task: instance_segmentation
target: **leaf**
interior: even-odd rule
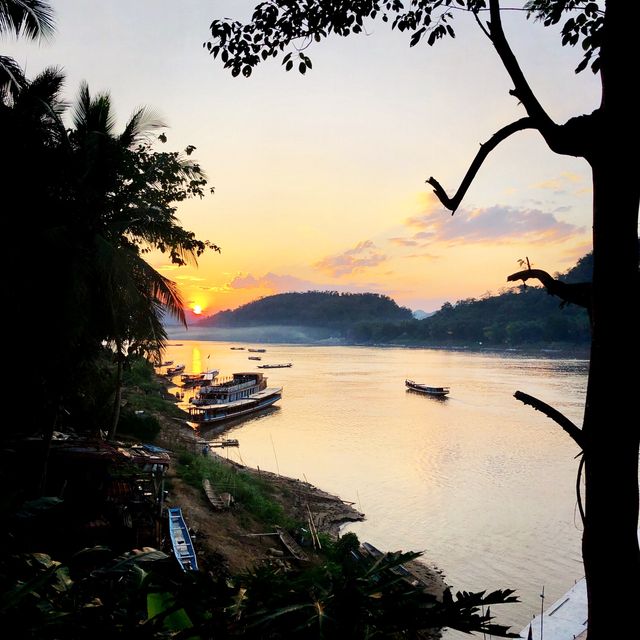
[[[307,67],[305,63],[303,62],[302,61],[299,65],[299,71],[301,74],[305,74],[306,72]]]

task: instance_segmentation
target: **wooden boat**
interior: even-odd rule
[[[248,359],[250,360],[254,360],[258,361],[262,359],[261,358],[260,356],[249,356]]]
[[[184,387],[204,386],[211,384],[214,378],[219,374],[219,370],[212,370],[197,374],[181,374],[181,382]]]
[[[229,508],[231,503],[231,495],[228,493],[221,494],[219,495],[215,493],[209,479],[205,478],[203,481],[203,489],[212,507],[217,510],[223,510]]]
[[[180,507],[174,507],[168,509],[169,525],[169,532],[174,554],[180,565],[183,571],[197,571],[198,567],[196,554],[188,529]]]
[[[163,367],[168,367],[172,365],[173,365],[173,361],[171,360],[163,362],[158,366]]]
[[[244,347],[230,347],[231,350],[243,350],[246,348]]]
[[[266,352],[266,349],[262,348],[249,348],[248,351],[251,352],[257,352],[262,353]]]
[[[212,441],[209,445],[210,447],[215,448],[235,447],[239,446],[239,442],[237,439],[227,438],[228,439],[216,440]]]
[[[267,388],[267,380],[262,373],[236,373],[230,378],[216,379],[215,383],[201,388],[193,399],[189,402],[195,406],[189,408],[191,419],[196,422],[205,424],[216,423],[252,413],[268,407],[280,399],[282,394],[282,387]]]
[[[450,391],[449,387],[433,387],[429,386],[406,379],[405,382],[406,387],[411,390],[425,394],[440,397],[446,397]]]
[[[169,376],[173,376],[181,373],[185,370],[185,366],[184,364],[180,364],[173,367],[171,367],[167,368],[166,375]]]
[[[283,363],[281,364],[269,364],[257,365],[257,368],[267,369],[278,368],[287,368],[292,367],[292,363]]]

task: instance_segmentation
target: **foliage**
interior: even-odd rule
[[[92,96],[86,83],[81,86],[73,113],[73,126],[67,130],[61,119],[67,107],[60,98],[64,77],[59,70],[50,68],[20,88],[10,100],[5,95],[0,103],[0,136],[13,162],[6,167],[4,178],[20,196],[21,210],[29,212],[29,250],[54,286],[39,287],[40,308],[50,310],[49,332],[57,338],[47,345],[47,354],[33,380],[38,405],[21,426],[28,431],[45,431],[62,418],[70,418],[80,425],[82,416],[73,414],[84,372],[103,351],[103,342],[110,344],[119,367],[113,386],[120,387],[122,368],[132,356],[146,355],[158,358],[167,336],[161,320],[165,309],[184,321],[183,306],[176,285],[146,263],[143,256],[150,250],[164,251],[177,266],[196,259],[204,250],[219,248],[184,229],[176,217],[176,205],[189,197],[203,197],[206,178],[200,166],[190,158],[195,147],[189,146],[184,153],[154,151],[152,144],[154,132],[165,125],[146,108],[136,111],[119,134],[114,131],[115,116],[108,93]],[[18,263],[23,247],[17,243],[9,248],[9,261]],[[24,323],[24,343],[30,344],[28,323]],[[16,283],[15,300],[21,297]],[[25,217],[15,216],[23,226]]]
[[[404,636],[446,624],[464,631],[482,631],[500,637],[508,636],[506,628],[493,624],[488,606],[515,601],[511,591],[497,591],[490,594],[458,592],[455,597],[447,593],[442,603],[408,582],[398,578],[396,568],[417,554],[387,554],[378,559],[356,554],[344,563],[313,568],[292,574],[277,568],[265,567],[241,576],[227,577],[194,572],[180,573],[172,559],[154,550],[126,554],[114,558],[107,548],[93,548],[80,551],[64,565],[43,554],[7,556],[0,563],[0,623],[18,638],[54,639],[64,637],[87,639],[192,637],[211,638],[314,638],[341,637],[366,638]]]
[[[456,12],[465,11],[477,15],[488,9],[486,0],[414,0],[407,4],[398,0],[339,0],[331,3],[318,0],[300,3],[283,0],[270,0],[256,5],[249,22],[244,23],[228,18],[214,20],[210,27],[212,39],[204,45],[214,58],[220,58],[225,68],[230,69],[233,76],[243,75],[248,78],[260,62],[283,54],[282,62],[287,72],[296,67],[301,74],[312,68],[312,62],[306,51],[311,43],[320,41],[332,35],[344,37],[354,34],[367,33],[369,24],[378,18],[393,29],[410,34],[410,46],[416,46],[424,37],[429,47],[444,37],[456,37],[452,22]],[[576,71],[584,69],[591,60],[594,73],[599,69],[600,34],[603,23],[603,13],[596,2],[584,0],[530,0],[526,6],[527,13],[544,22],[546,26],[560,22],[566,13],[572,14],[562,26],[562,43],[573,45],[581,43],[586,55]]]
[[[140,414],[128,407],[124,407],[121,412],[119,423],[119,433],[131,436],[145,442],[153,442],[160,431],[160,425],[158,419],[154,416],[145,412]]]
[[[273,489],[269,484],[254,476],[210,457],[198,456],[183,451],[179,457],[177,471],[178,475],[191,485],[201,490],[203,479],[208,478],[217,491],[226,491],[232,494],[236,503],[258,520],[267,525],[280,525],[284,527],[291,527],[295,524],[285,515],[281,505],[272,497]]]

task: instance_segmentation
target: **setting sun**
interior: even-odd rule
[[[193,313],[197,315],[200,315],[202,312],[202,307],[199,305],[194,305],[193,309]]]

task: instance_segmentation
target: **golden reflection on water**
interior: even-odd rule
[[[418,349],[267,345],[261,363],[292,362],[293,368],[268,370],[269,386],[284,386],[283,399],[269,411],[236,424],[233,435],[241,444],[227,455],[244,464],[306,480],[361,506],[368,520],[348,527],[360,537],[383,549],[425,550],[425,558],[439,566],[455,589],[516,588],[524,604],[496,611],[501,621],[522,628],[539,605],[539,591],[543,583],[551,601],[565,592],[582,573],[580,558],[580,533],[575,516],[575,447],[547,418],[516,401],[512,394],[518,389],[543,399],[579,424],[582,416],[587,368],[585,360]],[[201,371],[203,352],[211,355],[210,365],[224,375],[248,369],[246,351],[230,350],[231,343],[193,342],[167,349],[170,359],[185,363],[188,371]],[[406,377],[432,386],[451,386],[450,396],[444,401],[405,391]]]

